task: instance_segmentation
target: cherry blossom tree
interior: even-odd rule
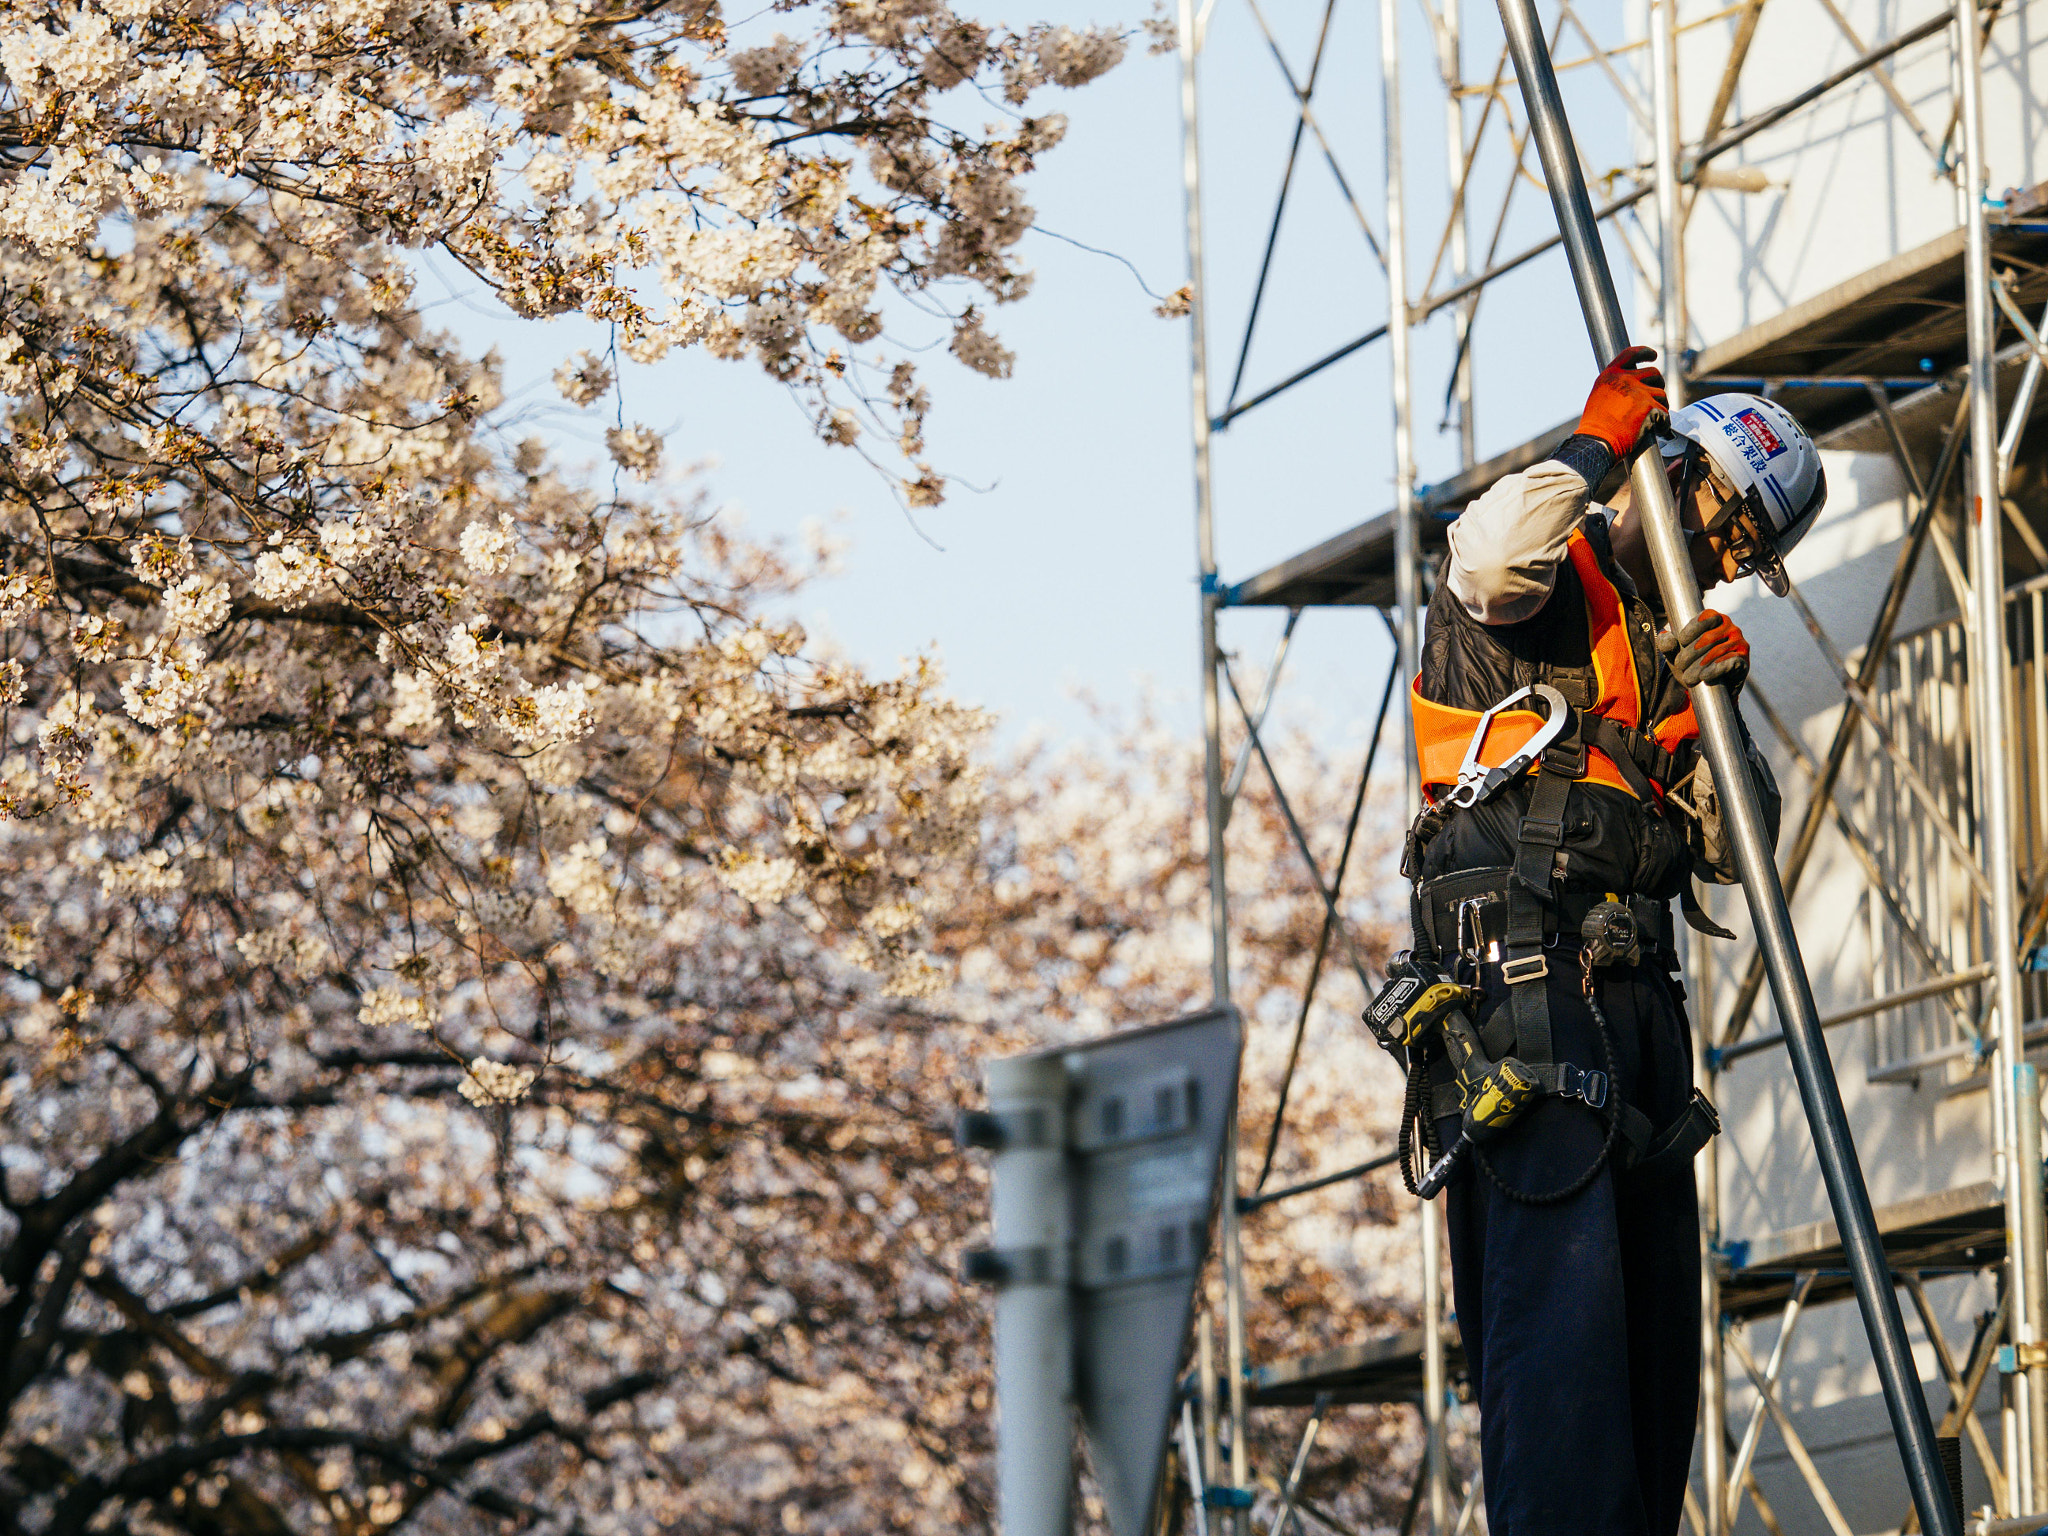
[[[773,1062],[783,1023],[824,1017],[799,1055],[849,1032],[844,1074],[880,1100],[902,1076],[863,1066],[860,1008],[882,1019],[936,985],[923,940],[931,877],[970,854],[980,825],[979,717],[945,699],[929,662],[874,678],[821,656],[773,613],[796,572],[782,557],[737,545],[688,497],[587,484],[508,431],[497,365],[427,327],[413,292],[426,252],[461,263],[519,316],[594,319],[641,362],[687,345],[764,367],[805,399],[821,434],[903,467],[909,500],[941,492],[920,454],[926,394],[888,328],[893,309],[943,324],[967,366],[1005,371],[986,310],[1023,294],[1021,174],[1060,137],[1058,116],[1024,111],[1041,87],[1079,85],[1117,59],[1117,36],[983,26],[933,4],[786,5],[768,16],[799,35],[730,36],[718,6],[112,3],[6,5],[0,39],[0,953],[5,964],[0,1157],[0,1528],[278,1528],[592,1518],[633,1498],[576,1483],[606,1461],[575,1425],[630,1411],[687,1362],[725,1372],[795,1302],[754,1219],[777,1202],[782,1157],[848,1159],[877,1184],[914,1132],[823,1145],[838,1120],[789,1101],[813,1129],[753,1151],[723,1239],[677,1220],[685,1205],[716,1225],[724,1143],[778,1104],[717,1064]],[[830,1415],[904,1434],[898,1417],[834,1395],[851,1376],[784,1371]],[[857,1248],[838,1257],[817,1303],[873,1327]],[[608,440],[622,476],[661,474],[656,435],[620,420]],[[616,365],[577,357],[556,381],[571,407],[596,403]],[[767,1387],[699,1399],[758,1427],[784,1418]],[[865,1428],[826,1450],[870,1467]],[[672,1441],[702,1444],[664,1396]]]
[[[852,444],[869,432],[909,461],[912,499],[935,500],[941,483],[921,461],[927,395],[887,331],[886,294],[945,322],[962,363],[999,377],[1011,367],[984,308],[1018,299],[1030,283],[1014,249],[1033,218],[1017,181],[1065,132],[1060,114],[1025,112],[1043,87],[1081,85],[1122,58],[1120,34],[1039,25],[1021,33],[956,16],[942,0],[793,0],[731,30],[717,0],[461,2],[438,10],[384,0],[294,0],[253,7],[216,0],[7,0],[0,44],[0,270],[9,322],[0,336],[0,391],[17,399],[10,461],[62,541],[77,524],[112,538],[171,500],[216,558],[283,533],[281,589],[314,521],[352,514],[434,476],[468,419],[496,403],[493,379],[421,329],[411,251],[443,252],[528,318],[578,313],[611,326],[619,349],[642,363],[688,345],[758,362],[802,393],[826,439]],[[613,365],[588,355],[564,368],[560,388],[577,405],[604,394]],[[611,447],[626,468],[646,469],[658,445],[622,423]],[[1001,119],[977,132],[953,114]]]
[[[0,1444],[0,1503],[19,1530],[476,1530],[990,1530],[986,1300],[954,1278],[987,1213],[983,1170],[949,1142],[954,1110],[976,1101],[979,1058],[1198,1006],[1205,992],[1194,750],[1149,725],[1109,745],[997,764],[974,847],[931,872],[933,962],[959,979],[927,997],[889,997],[884,978],[846,958],[860,933],[707,881],[681,931],[641,939],[633,989],[561,981],[564,1040],[500,1054],[524,1091],[497,1098],[462,1063],[486,1017],[463,988],[443,989],[436,1023],[367,1023],[343,966],[309,969],[315,939],[298,931],[258,960],[231,946],[205,979],[175,935],[203,929],[221,894],[175,885],[154,899],[155,926],[125,934],[135,999],[179,992],[185,1020],[210,1010],[233,1020],[210,1035],[156,1012],[154,1033],[114,1028],[146,1005],[97,1000],[81,1017],[45,1000],[17,1013],[6,1038],[7,1240],[8,1429]],[[1383,1180],[1309,1197],[1251,1221],[1255,1348],[1266,1358],[1377,1331],[1412,1310],[1412,1216]],[[1292,1004],[1320,920],[1272,801],[1255,781],[1233,820],[1233,856],[1248,908],[1239,989],[1254,1022],[1246,1143],[1269,1117]],[[1355,984],[1337,975],[1315,1017],[1280,1163],[1283,1178],[1391,1137],[1396,1095],[1358,1039]],[[1358,1410],[1331,1425],[1313,1494],[1364,1520],[1387,1507],[1389,1469],[1412,1454],[1409,1416]],[[1306,814],[1327,825],[1338,775],[1299,742],[1283,757]],[[1392,939],[1365,882],[1348,913],[1374,955]],[[1275,1417],[1260,1453],[1273,1466],[1291,1425]]]
[[[740,542],[664,470],[659,435],[619,418],[606,435],[619,483],[592,483],[510,429],[497,365],[427,326],[414,290],[427,253],[458,262],[521,317],[585,316],[616,339],[556,375],[570,407],[605,405],[619,364],[697,345],[785,380],[822,434],[889,469],[913,504],[943,493],[923,454],[928,398],[894,322],[938,327],[965,366],[1008,372],[989,313],[1024,292],[1022,177],[1062,129],[1033,103],[1116,62],[1117,35],[985,26],[930,0],[784,4],[731,32],[717,4],[83,3],[5,5],[0,44],[0,1528],[1,1532],[950,1530],[988,1527],[986,1318],[951,1268],[985,1210],[980,1172],[947,1139],[983,1055],[1176,1009],[1202,993],[1186,749],[1000,767],[929,659],[874,677],[822,653],[782,618],[802,562]],[[1365,1259],[1400,1222],[1369,1187],[1362,1249],[1337,1195],[1252,1237],[1275,1291],[1262,1342],[1336,1336],[1406,1305]],[[1276,996],[1317,922],[1255,790],[1234,834],[1273,871],[1245,996]],[[1391,1127],[1392,1103],[1351,1071],[1298,1088],[1289,1156]],[[1073,820],[1075,775],[1151,795],[1128,822]],[[1341,977],[1316,1035],[1350,1050]],[[1273,1062],[1266,1007],[1253,1061]]]

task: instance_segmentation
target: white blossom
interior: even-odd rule
[[[172,539],[153,533],[141,539],[137,546],[135,561],[138,572],[147,580],[166,587],[193,570],[194,561],[189,538]]]
[[[127,626],[120,620],[106,615],[90,614],[80,618],[72,627],[71,640],[73,648],[82,659],[95,662],[109,660],[127,639]]]
[[[30,613],[49,603],[52,589],[47,577],[39,574],[30,574],[17,571],[0,578],[0,628],[13,627]]]
[[[986,331],[983,318],[979,311],[971,308],[956,323],[949,349],[963,364],[977,372],[999,379],[1010,377],[1014,362],[1014,354],[1004,348]]]
[[[82,760],[91,749],[96,735],[98,712],[95,702],[89,695],[70,689],[45,710],[38,732],[38,742],[43,752],[51,758],[74,761]]]
[[[227,584],[202,574],[195,574],[186,577],[166,590],[164,596],[165,619],[170,627],[195,636],[209,635],[226,622],[232,611],[232,597]]]
[[[389,530],[374,518],[359,515],[327,521],[320,526],[319,539],[322,551],[334,563],[343,567],[353,567],[374,559],[383,549],[389,537]]]
[[[572,845],[552,864],[547,876],[547,888],[574,912],[586,915],[602,912],[610,906],[613,896],[612,880],[605,864],[606,843],[601,839],[592,839]]]
[[[120,686],[121,698],[130,716],[144,726],[163,727],[204,695],[209,684],[204,654],[195,643],[187,641],[159,652],[145,667],[139,662]]]
[[[534,1069],[516,1067],[480,1056],[470,1062],[465,1076],[459,1086],[460,1094],[471,1103],[480,1106],[493,1103],[515,1103],[524,1098],[538,1075]]]
[[[371,1028],[404,1025],[421,1032],[431,1031],[439,1020],[439,1010],[426,999],[394,986],[377,986],[364,993],[357,1014],[358,1021]]]
[[[176,890],[185,883],[185,871],[174,863],[166,850],[154,847],[126,859],[103,865],[100,871],[100,881],[103,892],[109,895],[162,895]]]
[[[321,579],[322,569],[317,557],[302,545],[288,543],[275,550],[267,550],[257,556],[252,570],[252,587],[259,597],[289,609],[303,605]]]
[[[503,825],[503,818],[497,810],[486,802],[463,805],[454,814],[452,819],[455,830],[461,835],[474,841],[487,843],[496,838]]]
[[[535,154],[529,159],[522,174],[529,187],[542,198],[553,198],[567,191],[573,179],[573,169],[569,161],[560,155],[544,151]]]
[[[660,434],[645,425],[635,424],[622,428],[607,429],[605,440],[612,459],[636,479],[653,480],[661,460],[663,444]]]
[[[759,906],[773,905],[786,899],[802,886],[798,863],[790,858],[757,858],[734,852],[722,861],[718,869],[719,878],[726,886],[744,899]]]
[[[448,666],[459,675],[485,672],[494,666],[502,655],[502,647],[497,641],[480,639],[480,632],[484,626],[482,621],[474,621],[450,632],[443,649],[443,656]]]
[[[403,736],[427,733],[438,725],[441,715],[438,686],[430,673],[411,671],[393,673],[391,684],[393,701],[388,723],[393,734]]]
[[[298,979],[319,975],[332,961],[332,949],[324,938],[306,930],[297,923],[285,923],[274,927],[241,934],[234,941],[236,950],[251,964],[275,967],[286,976]]]
[[[613,383],[612,369],[604,360],[584,350],[578,353],[558,368],[553,376],[555,385],[566,401],[575,406],[586,406],[605,395]]]
[[[500,575],[510,567],[515,531],[510,518],[502,516],[492,524],[479,520],[470,522],[463,530],[460,540],[460,551],[467,566],[479,575]]]
[[[778,94],[785,90],[796,74],[805,50],[800,42],[778,33],[771,44],[736,53],[731,57],[730,64],[735,85],[744,96],[760,97]]]
[[[1037,59],[1047,78],[1056,85],[1069,88],[1077,87],[1101,75],[1121,61],[1126,50],[1122,36],[1108,29],[1090,29],[1081,32],[1062,26],[1051,30],[1037,43]]]

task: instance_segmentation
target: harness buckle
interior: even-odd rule
[[[1565,729],[1573,712],[1562,694],[1547,684],[1533,683],[1513,692],[1483,712],[1477,722],[1459,772],[1457,783],[1445,798],[1450,805],[1466,809],[1487,800],[1524,773]],[[1540,699],[1548,708],[1549,714],[1529,741],[1503,764],[1491,768],[1480,762],[1480,753],[1495,716],[1530,698]]]
[[[1582,737],[1566,743],[1553,743],[1543,754],[1544,765],[1574,779],[1583,778],[1587,772],[1588,748]]]
[[[1595,1110],[1604,1108],[1608,1098],[1609,1078],[1604,1071],[1580,1068],[1568,1062],[1559,1064],[1559,1086],[1557,1092],[1560,1097],[1577,1098]]]
[[[1511,986],[1544,978],[1549,972],[1548,959],[1539,954],[1505,961],[1501,963],[1500,969],[1502,980]]]

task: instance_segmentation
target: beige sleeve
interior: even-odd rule
[[[1499,480],[1449,525],[1450,556],[1445,576],[1452,593],[1472,617],[1488,625],[1508,624],[1530,617],[1541,608],[1553,585],[1555,567],[1566,555],[1567,538],[1582,522],[1589,500],[1588,486],[1578,472],[1552,460]]]

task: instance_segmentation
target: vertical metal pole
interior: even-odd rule
[[[1390,358],[1391,362],[1396,514],[1396,599],[1400,612],[1399,640],[1402,675],[1412,684],[1419,654],[1420,598],[1419,543],[1415,509],[1409,315],[1406,264],[1398,0],[1379,0],[1380,48],[1382,66]],[[1442,1333],[1441,1212],[1433,1200],[1421,1205],[1425,1470],[1425,1500],[1431,1536],[1447,1536],[1450,1511],[1444,1427],[1446,1388]],[[1405,710],[1407,748],[1403,759],[1407,812],[1415,811],[1420,790],[1411,710]]]
[[[1451,223],[1448,253],[1454,284],[1469,276],[1469,201],[1458,193],[1466,148],[1462,88],[1461,0],[1442,0],[1438,34],[1440,71],[1446,87],[1447,123],[1447,164],[1451,179],[1450,194],[1456,210]],[[1461,468],[1468,468],[1477,461],[1471,334],[1477,296],[1455,308],[1454,354],[1457,370],[1452,382]]]
[[[1202,45],[1201,26],[1192,0],[1179,0],[1179,36],[1182,65],[1183,168],[1191,323],[1191,391],[1200,617],[1205,796],[1208,843],[1213,1004],[1220,1006],[1229,1000],[1228,914],[1224,838],[1226,819],[1218,671],[1217,618],[1220,597],[1215,555],[1206,340],[1206,303],[1202,243],[1200,138],[1198,63]],[[1223,1153],[1229,1185],[1221,1205],[1221,1256],[1225,1286],[1225,1349],[1231,1436],[1231,1484],[1243,1489],[1249,1481],[1248,1440],[1244,1418],[1244,1324],[1242,1259],[1237,1202],[1237,1136],[1233,1124]],[[1244,1514],[1235,1511],[1231,1528],[1242,1533]]]
[[[2035,1066],[2023,1062],[2014,1067],[2011,1096],[2015,1127],[2015,1179],[2021,1192],[2018,1243],[2022,1253],[2040,1254],[2048,1237],[2044,1230],[2042,1140],[2043,1136],[2039,1074]],[[2041,1487],[2044,1465],[2048,1465],[2048,1419],[2037,1396],[2031,1403],[2032,1464],[2035,1486],[2031,1509],[2036,1513],[2048,1508],[2048,1496]],[[2037,1260],[2025,1267],[2029,1309],[2038,1321],[2048,1314],[2048,1267]],[[2027,1378],[2030,1389],[2042,1374],[2040,1366],[2029,1367]],[[2037,1321],[2036,1338],[2043,1331]]]
[[[1202,1471],[1204,1489],[1217,1486],[1219,1479],[1218,1405],[1213,1341],[1214,1321],[1211,1313],[1205,1309],[1200,1315],[1197,1345],[1197,1364],[1201,1421]]]
[[[1661,295],[1662,367],[1672,408],[1684,406],[1687,395],[1683,374],[1687,329],[1679,157],[1680,144],[1677,63],[1677,0],[1654,0],[1651,27],[1652,73]]]
[[[1688,323],[1685,295],[1684,220],[1679,171],[1680,140],[1677,59],[1677,0],[1655,0],[1650,24],[1660,270],[1661,363],[1672,408],[1684,406],[1688,393],[1683,369]],[[1721,1233],[1717,1138],[1709,1141],[1695,1165],[1700,1190],[1701,1451],[1705,1536],[1729,1536],[1726,1416],[1726,1363],[1721,1332],[1721,1308],[1716,1253]],[[1713,957],[1700,935],[1687,933],[1694,979],[1693,1040],[1695,1078],[1711,1100],[1717,1097],[1717,1076],[1707,1049],[1713,1017]]]
[[[1068,1088],[1067,1072],[1058,1057],[1029,1057],[990,1061],[985,1072],[991,1112],[1019,1123],[1037,1123],[1043,1131],[1026,1143],[997,1149],[991,1167],[993,1241],[998,1252],[1009,1260],[1011,1273],[998,1284],[995,1302],[995,1364],[998,1407],[998,1488],[1000,1523],[1005,1536],[1070,1536],[1073,1471],[1073,1346],[1067,1256],[1071,1243],[1064,1126]]]
[[[2024,1176],[2018,1154],[2017,1069],[2024,1063],[2024,1010],[2015,948],[2018,928],[2006,635],[1995,346],[1996,314],[1990,292],[1990,241],[1984,197],[1989,172],[1985,163],[1979,16],[1975,0],[1956,0],[1966,233],[1965,278],[1970,390],[1972,619],[1969,656],[1977,726],[1978,825],[1986,876],[1991,888],[1989,926],[1994,999],[1997,1011],[1994,1122],[2010,1230],[2015,1239],[2011,1253],[2012,1343],[2026,1347],[2043,1339],[2043,1323],[2034,1280],[2045,1254],[2026,1237],[2040,1232],[2039,1211],[2028,1209],[2039,1179]],[[2048,1369],[2035,1364],[2025,1370],[2024,1390],[2016,1395],[2018,1466],[2008,1469],[2021,1513],[2048,1506]]]
[[[1249,1489],[1251,1482],[1249,1459],[1249,1429],[1246,1410],[1246,1341],[1244,1307],[1244,1274],[1240,1215],[1238,1209],[1238,1139],[1234,1123],[1226,1139],[1225,1170],[1229,1182],[1222,1218],[1226,1337],[1225,1341],[1226,1389],[1231,1431],[1230,1450],[1231,1487],[1237,1490]],[[1249,1509],[1232,1509],[1228,1528],[1239,1536],[1248,1536],[1250,1525]]]
[[[1694,689],[1693,706],[1723,804],[1757,940],[1764,956],[1806,1115],[1921,1525],[1930,1536],[1961,1536],[1928,1412],[1864,1182],[1745,756],[1733,699],[1722,686]],[[1627,333],[1533,0],[1497,0],[1505,31],[1595,354],[1603,364],[1627,347]],[[1669,484],[1656,454],[1642,454],[1632,464],[1632,487],[1670,623],[1681,626],[1703,606]]]
[[[1196,532],[1200,597],[1200,633],[1212,953],[1212,990],[1214,1006],[1229,1001],[1227,910],[1224,855],[1223,777],[1217,643],[1218,578],[1214,544],[1205,288],[1202,238],[1201,183],[1197,66],[1201,43],[1194,0],[1179,0],[1179,31],[1182,66],[1183,170],[1190,302],[1191,404]]]
[[[1717,1137],[1707,1143],[1695,1165],[1700,1184],[1701,1258],[1700,1280],[1702,1381],[1701,1412],[1703,1506],[1706,1514],[1705,1536],[1729,1536],[1728,1497],[1726,1364],[1721,1332],[1721,1300],[1715,1258],[1722,1230],[1718,1162],[1719,1141]],[[1714,1015],[1712,954],[1701,936],[1688,933],[1688,944],[1693,960],[1694,991],[1693,1030],[1695,1075],[1710,1099],[1717,1098],[1718,1078],[1706,1049]]]

